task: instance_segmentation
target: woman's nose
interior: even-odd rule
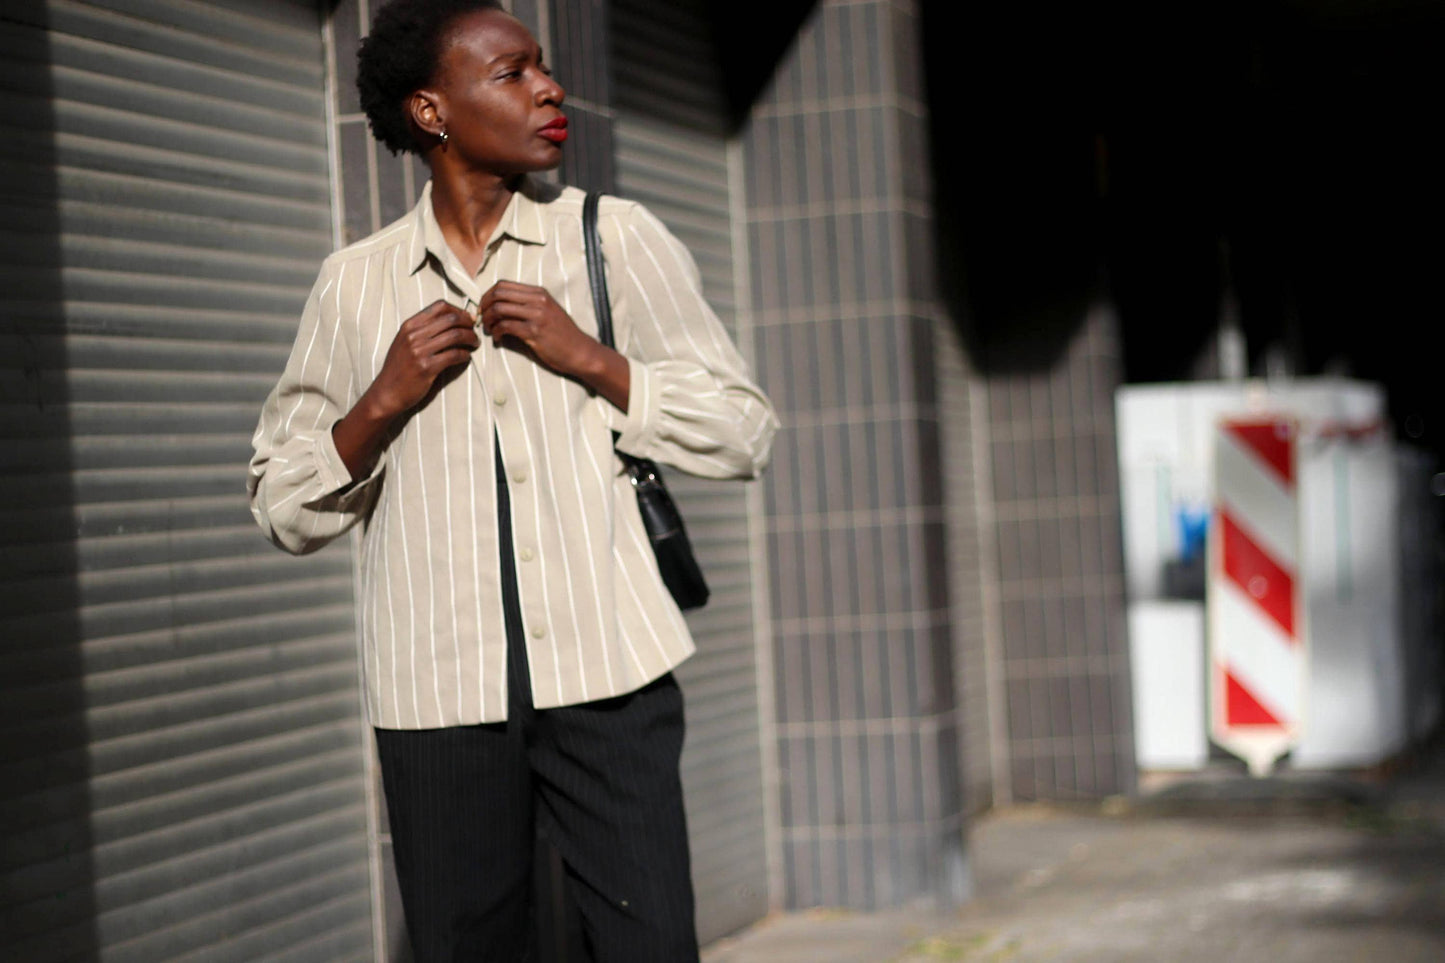
[[[551,104],[559,105],[565,100],[565,91],[557,81],[550,76],[544,75],[543,83],[539,85],[537,92],[537,101],[538,105]]]

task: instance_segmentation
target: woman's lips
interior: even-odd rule
[[[542,127],[538,132],[539,136],[558,144],[564,143],[568,136],[567,127],[567,119],[563,117],[550,122]]]

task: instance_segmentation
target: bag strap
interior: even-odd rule
[[[598,331],[598,341],[615,351],[610,304],[607,288],[604,262],[597,222],[601,192],[594,191],[587,194],[583,207],[583,228],[585,256]],[[658,483],[657,469],[651,463],[613,448],[636,486],[645,482]],[[620,433],[613,431],[614,446]]]
[[[584,202],[582,218],[586,261],[598,332],[598,340],[607,347],[615,349],[609,297],[597,221],[601,192],[593,191],[588,193]]]

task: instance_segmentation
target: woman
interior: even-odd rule
[[[754,477],[765,465],[777,419],[700,292],[697,270],[681,245],[640,205],[605,197],[598,220],[612,295],[617,351],[597,343],[583,252],[580,191],[548,185],[529,176],[558,165],[567,135],[562,92],[523,25],[486,0],[397,0],[381,10],[360,53],[358,83],[372,131],[385,146],[423,156],[433,175],[414,210],[388,228],[327,258],[303,315],[293,353],[261,416],[249,478],[253,514],[276,545],[308,553],[359,523],[362,656],[369,716],[375,728],[403,901],[417,961],[529,959],[529,898],[534,825],[544,830],[564,857],[593,954],[602,961],[675,963],[697,957],[678,764],[683,729],[680,693],[669,672],[693,650],[686,626],[661,580],[615,448],[709,477]]]

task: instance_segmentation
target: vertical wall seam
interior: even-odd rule
[[[781,777],[777,749],[776,690],[768,545],[768,524],[761,481],[748,483],[746,502],[749,543],[750,576],[753,600],[753,629],[757,671],[759,742],[763,774],[764,845],[768,888],[767,905],[774,910],[783,906],[785,885],[781,838]],[[756,378],[758,350],[752,321],[751,268],[744,149],[739,135],[732,136],[727,143],[730,220],[733,252],[734,320],[737,343]]]
[[[379,818],[379,802],[376,791],[377,773],[365,701],[366,690],[361,660],[356,661],[357,682],[357,705],[361,723],[359,730],[363,770],[372,943],[372,957],[376,963],[386,963],[386,920]],[[328,168],[331,198],[332,245],[335,250],[344,246],[344,193],[340,169],[339,126],[339,91],[337,86],[336,51],[333,22],[336,7],[328,0],[318,0],[324,55],[324,91]],[[351,561],[353,604],[353,626],[360,628],[362,595],[360,588],[361,535],[355,528],[348,538]]]
[[[381,857],[382,835],[379,819],[378,775],[365,702],[365,684],[361,662],[358,658],[356,665],[358,684],[358,710],[361,721],[359,729],[363,769],[372,942],[372,957],[375,963],[387,963],[387,946],[384,873]],[[340,163],[339,129],[340,121],[336,50],[333,21],[337,7],[329,0],[318,0],[325,60],[324,89],[328,164],[332,205],[332,247],[337,250],[345,245],[345,198]],[[353,592],[353,624],[358,630],[361,623],[362,594],[360,587],[361,537],[359,529],[354,529],[349,538]],[[361,21],[359,28],[363,34],[367,25],[366,0],[359,0],[357,16]]]
[[[992,472],[991,443],[987,413],[988,387],[975,371],[969,385],[970,415],[975,484],[975,503],[984,643],[985,686],[993,805],[1005,805],[1013,801],[1004,673],[997,559],[997,537]]]

